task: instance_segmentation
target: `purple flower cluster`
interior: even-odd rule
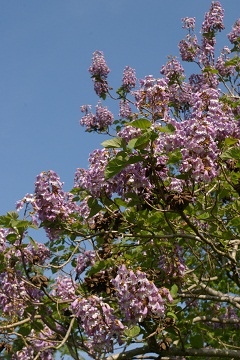
[[[202,33],[209,33],[213,32],[214,34],[218,31],[225,29],[223,21],[224,15],[224,10],[221,5],[219,1],[213,1],[210,8],[209,12],[206,13],[204,21],[202,25]]]
[[[29,300],[33,300],[34,299],[36,303],[42,296],[42,292],[38,289],[28,286],[23,280],[22,273],[18,270],[14,272],[12,271],[5,271],[0,274],[0,308],[3,314],[5,314],[13,316],[17,315],[21,317],[22,316],[27,305]]]
[[[121,343],[121,337],[125,328],[121,321],[117,319],[114,313],[114,309],[112,308],[100,298],[96,296],[92,296],[86,299],[84,298],[78,298],[74,300],[71,304],[71,308],[73,313],[79,320],[80,324],[84,331],[87,336],[86,346],[87,346],[92,354],[102,352],[113,352],[113,340],[115,337],[120,345]]]
[[[184,70],[182,66],[179,61],[175,58],[173,57],[168,61],[166,65],[162,66],[160,73],[163,75],[165,75],[166,78],[171,79],[182,77],[184,74]]]
[[[100,150],[98,149],[93,151],[90,155],[89,162],[89,170],[81,169],[77,169],[75,176],[74,186],[83,190],[88,190],[93,197],[99,197],[103,194],[109,196],[111,196],[114,192],[123,197],[125,193],[134,189],[136,190],[145,186],[151,186],[148,180],[145,175],[145,170],[140,163],[129,165],[112,178],[108,180],[105,179],[105,170],[108,163],[111,158],[111,152],[107,149]],[[115,155],[119,152],[115,149],[112,154]],[[84,206],[86,209],[86,202]]]
[[[56,281],[56,286],[53,291],[52,294],[52,295],[57,297],[61,299],[62,300],[72,300],[76,298],[76,294],[77,286],[75,282],[71,277],[67,276],[58,276],[55,281]]]
[[[60,181],[59,177],[54,171],[50,170],[47,172],[43,172],[38,175],[36,179],[35,186],[35,194],[30,196],[29,194],[19,201],[17,205],[18,210],[26,203],[31,203],[33,210],[31,214],[34,221],[36,222],[35,215],[42,222],[48,221],[56,224],[73,221],[70,215],[78,211],[78,207],[73,200],[73,195],[68,192],[64,192],[62,188],[63,184]],[[46,226],[45,228],[48,235],[51,240],[58,238],[61,232],[61,228],[57,226],[55,228]]]
[[[120,137],[126,140],[126,142],[128,142],[132,139],[137,137],[141,135],[141,130],[129,125],[126,125],[122,130],[118,132],[118,137]]]
[[[95,263],[96,255],[95,251],[87,250],[85,251],[79,255],[78,255],[77,260],[76,271],[78,277],[87,267],[91,265],[92,267]]]
[[[164,253],[160,256],[158,267],[165,272],[166,278],[173,277],[182,278],[185,274],[186,269],[185,262],[182,256],[182,248],[177,244],[176,243],[173,249],[169,254],[168,252]]]
[[[194,61],[197,56],[199,52],[199,46],[198,41],[196,35],[190,36],[192,35],[188,34],[187,33],[186,40],[181,40],[178,46],[179,46],[179,49],[181,57],[183,61],[187,61],[191,62]]]
[[[123,265],[118,269],[117,276],[110,281],[114,287],[120,308],[126,321],[131,324],[135,324],[148,316],[156,315],[155,316],[163,317],[165,313],[165,303],[167,298],[170,303],[173,300],[169,292],[166,288],[158,289],[153,282],[149,281],[145,273],[137,269],[136,273],[132,270],[127,269],[125,265]]]
[[[123,77],[122,81],[123,87],[124,88],[126,92],[130,92],[130,90],[136,86],[136,82],[137,78],[136,79],[136,74],[135,70],[128,66],[126,66],[123,73]]]
[[[167,151],[172,151],[177,149],[181,149],[182,159],[179,170],[183,173],[188,173],[197,181],[208,181],[215,177],[218,173],[217,159],[220,153],[218,143],[228,137],[240,138],[240,132],[230,107],[226,110],[226,106],[219,102],[219,90],[208,88],[208,89],[192,94],[192,112],[190,118],[180,123],[176,121],[171,121],[176,130],[173,134],[168,134],[165,138]]]
[[[93,53],[92,64],[89,68],[89,71],[92,76],[94,83],[94,89],[98,96],[102,96],[107,93],[108,89],[108,85],[106,80],[109,72],[110,72],[110,70],[107,65],[102,51],[96,51]]]
[[[227,55],[231,54],[231,51],[226,45],[221,52],[221,53],[216,62],[215,68],[216,68],[221,76],[226,77],[230,76],[234,74],[235,68],[233,65],[227,66],[226,67],[226,62],[230,60],[230,57]]]
[[[37,263],[39,265],[43,265],[46,259],[50,258],[51,253],[50,252],[50,251],[44,244],[40,243],[35,243],[35,246],[31,245],[33,244],[28,244],[26,248],[23,249],[24,258],[25,257],[26,257],[28,262],[32,263],[33,264]]]
[[[132,113],[131,107],[130,106],[128,102],[128,101],[121,99],[119,103],[119,117],[121,118],[125,118],[127,119],[131,117]]]
[[[224,29],[223,19],[224,15],[224,11],[219,1],[213,1],[210,8],[209,12],[205,13],[205,18],[201,28],[201,31],[203,35],[202,38],[201,54],[199,57],[200,62],[205,66],[214,66],[214,52],[216,41],[215,35],[219,31]]]
[[[102,107],[102,105],[100,101],[96,106],[96,115],[95,115],[91,112],[91,108],[89,105],[85,105],[81,107],[81,111],[86,113],[85,114],[80,121],[81,126],[86,126],[86,131],[90,132],[93,131],[97,131],[95,130],[102,131],[107,129],[105,128],[113,124],[114,119],[114,115],[109,111],[107,107]]]
[[[55,333],[50,329],[46,326],[45,327],[40,333],[36,334],[35,330],[32,330],[29,336],[28,337],[29,343],[30,341],[30,346],[26,347],[26,346],[21,349],[23,350],[17,351],[15,355],[13,355],[12,360],[31,360],[35,359],[35,354],[40,353],[39,357],[37,357],[41,360],[52,360],[55,358],[53,349],[48,349],[44,350],[44,348],[55,345],[52,339],[54,339],[55,335]]]
[[[239,50],[240,48],[240,19],[238,19],[235,23],[233,27],[231,32],[228,34],[228,38],[231,43],[236,45],[236,47],[237,45]]]
[[[182,22],[183,24],[182,28],[184,29],[188,29],[190,32],[191,30],[194,31],[195,27],[195,20],[196,20],[194,16],[194,18],[184,17],[186,18],[182,18]]]
[[[168,104],[170,96],[168,86],[168,79],[156,79],[151,75],[150,75],[140,80],[140,89],[133,92],[136,101],[135,106],[140,110],[145,109],[152,114],[153,119],[164,118],[168,117]]]

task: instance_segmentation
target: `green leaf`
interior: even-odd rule
[[[236,144],[239,140],[234,138],[226,138],[224,141],[225,144],[228,145],[232,145]]]
[[[173,133],[175,131],[175,127],[171,124],[167,124],[167,125],[159,127],[158,129],[160,132],[169,133]]]
[[[172,285],[170,292],[171,296],[174,298],[176,298],[178,293],[178,287],[175,283],[174,285]]]
[[[124,148],[126,146],[126,142],[125,139],[124,139],[118,137],[111,139],[110,139],[103,142],[100,144],[106,148]]]
[[[13,244],[16,240],[17,242],[18,237],[17,234],[13,233],[11,233],[7,235],[6,238],[9,242]]]
[[[124,334],[128,337],[133,338],[138,336],[140,332],[140,330],[141,330],[139,326],[134,326],[129,329],[126,329],[124,332]]]
[[[225,160],[226,159],[231,159],[233,158],[239,160],[240,158],[240,148],[238,147],[234,147],[222,153],[221,158]]]
[[[167,312],[167,316],[175,319],[176,321],[178,319],[175,313],[171,312]]]
[[[129,123],[129,125],[137,128],[143,129],[147,129],[151,127],[152,126],[152,122],[146,119],[142,118],[135,120]]]
[[[91,196],[88,201],[88,205],[90,209],[90,213],[88,217],[89,218],[93,217],[95,215],[100,211],[102,210],[102,206],[100,205],[99,204],[97,200],[92,198]]]
[[[148,144],[151,137],[151,132],[147,132],[145,133],[136,139],[138,140],[135,141],[134,148],[136,149],[140,149],[145,148]]]
[[[204,346],[202,336],[198,334],[193,336],[190,339],[191,346],[194,348],[202,348]]]
[[[126,167],[128,163],[127,163],[126,159],[116,156],[114,159],[110,160],[105,169],[105,179],[107,180],[111,178],[115,175],[119,173],[120,171]]]
[[[33,246],[35,249],[36,250],[38,250],[38,247],[35,241],[32,237],[28,235],[27,238],[28,238],[30,242]]]
[[[114,198],[114,202],[119,206],[125,207],[125,209],[128,205],[125,201],[120,198]]]

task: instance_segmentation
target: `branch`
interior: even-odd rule
[[[156,353],[160,355],[159,359],[174,356],[188,356],[203,357],[201,356],[208,357],[214,357],[223,358],[240,359],[240,351],[236,350],[219,349],[205,348],[196,349],[192,348],[183,350],[179,349],[175,349],[175,348],[164,351],[159,350],[155,351],[147,345],[140,348],[138,348],[121,353],[109,356],[104,360],[131,360],[134,356],[150,353]]]
[[[192,319],[193,323],[202,321],[219,323],[222,324],[238,324],[240,323],[240,319],[232,318],[221,318],[211,317],[201,316],[197,316],[193,320]]]

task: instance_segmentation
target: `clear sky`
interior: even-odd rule
[[[79,107],[83,104],[91,104],[95,106],[98,100],[93,91],[93,86],[88,71],[91,61],[92,53],[96,50],[103,50],[110,69],[109,82],[115,87],[120,84],[124,67],[128,65],[136,69],[138,78],[150,74],[159,77],[159,69],[166,63],[167,55],[178,55],[178,42],[186,35],[181,26],[181,17],[197,17],[198,32],[205,13],[210,8],[211,0],[49,0],[0,0],[0,69],[1,73],[0,90],[0,152],[1,166],[0,189],[0,215],[14,209],[16,201],[20,199],[28,192],[33,192],[36,175],[42,171],[51,169],[57,172],[65,183],[65,190],[72,188],[75,169],[79,167],[87,167],[88,153],[99,147],[104,137],[85,133],[79,122],[81,115]],[[221,0],[225,11],[225,20],[226,30],[221,34],[226,40],[226,34],[230,32],[233,23],[240,15],[240,0]],[[113,108],[117,116],[117,110],[115,104]],[[221,41],[221,46],[226,44]]]

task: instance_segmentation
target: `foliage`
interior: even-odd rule
[[[17,205],[17,210],[25,208],[23,220],[16,211],[0,217],[0,271],[1,351],[4,359],[53,359],[57,351],[79,360],[85,354],[95,359],[134,359],[140,355],[178,359],[193,358],[204,359],[213,357],[240,359],[239,233],[240,225],[240,176],[239,69],[240,19],[235,23],[229,35],[230,47],[225,46],[219,56],[215,58],[216,35],[223,29],[223,10],[219,2],[213,2],[203,22],[200,43],[194,33],[195,21],[192,17],[183,19],[183,28],[187,30],[187,37],[179,43],[181,60],[196,64],[197,72],[187,78],[181,63],[173,56],[161,70],[161,77],[146,76],[137,88],[135,71],[127,66],[124,71],[122,84],[114,96],[108,81],[109,69],[101,51],[95,52],[89,69],[97,95],[102,99],[110,98],[119,102],[119,117],[115,121],[113,114],[99,102],[94,115],[89,105],[82,106],[83,117],[81,123],[89,131],[109,134],[109,139],[102,143],[103,147],[90,154],[89,169],[76,169],[74,188],[66,193],[58,176],[54,171],[43,172],[37,176],[34,194],[27,194]],[[44,229],[49,240],[43,244],[34,240],[33,232],[40,228]]]

